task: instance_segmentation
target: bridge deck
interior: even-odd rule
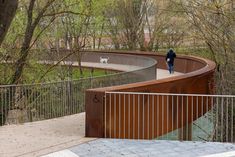
[[[110,63],[106,64],[102,63],[86,62],[81,62],[81,65],[84,67],[94,68],[109,69],[119,71],[130,71],[137,70],[143,67],[140,66],[126,65],[118,64],[114,64]],[[170,75],[168,71],[163,69],[159,69],[158,67],[157,72],[157,79],[161,79],[170,77],[174,76],[178,76],[183,74],[184,73],[177,72],[173,72],[175,73]],[[64,61],[65,62],[61,62],[60,65],[69,65],[78,66],[78,62]],[[56,61],[41,61],[38,63],[45,64],[55,64],[58,62]]]

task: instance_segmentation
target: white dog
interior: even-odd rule
[[[100,57],[100,63],[108,64],[109,57]]]

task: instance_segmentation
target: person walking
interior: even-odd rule
[[[174,60],[176,57],[176,53],[172,50],[174,49],[169,49],[169,51],[168,51],[166,56],[166,60],[168,67],[169,73],[172,74],[174,73]]]

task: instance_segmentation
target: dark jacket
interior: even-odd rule
[[[173,65],[174,63],[174,59],[176,56],[175,52],[171,49],[170,49],[167,54],[166,57],[166,61],[171,64]],[[168,58],[169,58],[169,59],[168,60]]]

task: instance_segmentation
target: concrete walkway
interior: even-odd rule
[[[0,157],[33,157],[38,156],[52,152],[58,151],[90,140],[94,140],[91,138],[84,138],[85,134],[85,112],[80,114],[73,115],[54,119],[41,121],[16,125],[8,125],[0,127]]]
[[[162,69],[157,69],[157,77],[156,75],[157,79],[157,80],[171,77],[183,75],[183,73],[177,72],[172,73],[174,74],[168,74],[170,73],[166,70]]]
[[[92,141],[64,150],[43,156],[44,157],[103,157],[219,157],[217,156],[224,157],[230,157],[235,156],[235,145],[233,144],[224,143],[200,142],[189,142],[187,141],[183,142],[177,141],[151,140],[140,140],[108,139],[99,139]]]
[[[90,62],[81,62],[82,67],[97,68],[106,69],[110,69],[120,71],[128,71],[137,70],[141,68],[142,68],[144,67],[138,66],[129,65],[115,64],[110,63],[104,64],[106,63]],[[64,62],[60,62],[60,65],[69,65],[78,66],[78,62],[66,61],[62,61]],[[57,64],[57,61],[38,61],[39,64],[48,64],[50,65]]]
[[[144,67],[139,66],[127,65],[117,64],[107,63],[109,64],[100,63],[82,62],[81,61],[81,65],[84,67],[97,68],[106,69],[110,69],[120,71],[130,71],[137,70],[142,68]],[[157,74],[156,78],[159,79],[163,79],[169,77],[178,76],[184,74],[179,72],[174,72],[174,74],[169,74],[168,70],[161,69],[157,69]],[[60,63],[62,65],[69,65],[78,66],[78,62],[65,61]],[[37,63],[44,64],[55,64],[58,62],[54,61],[40,61]]]

